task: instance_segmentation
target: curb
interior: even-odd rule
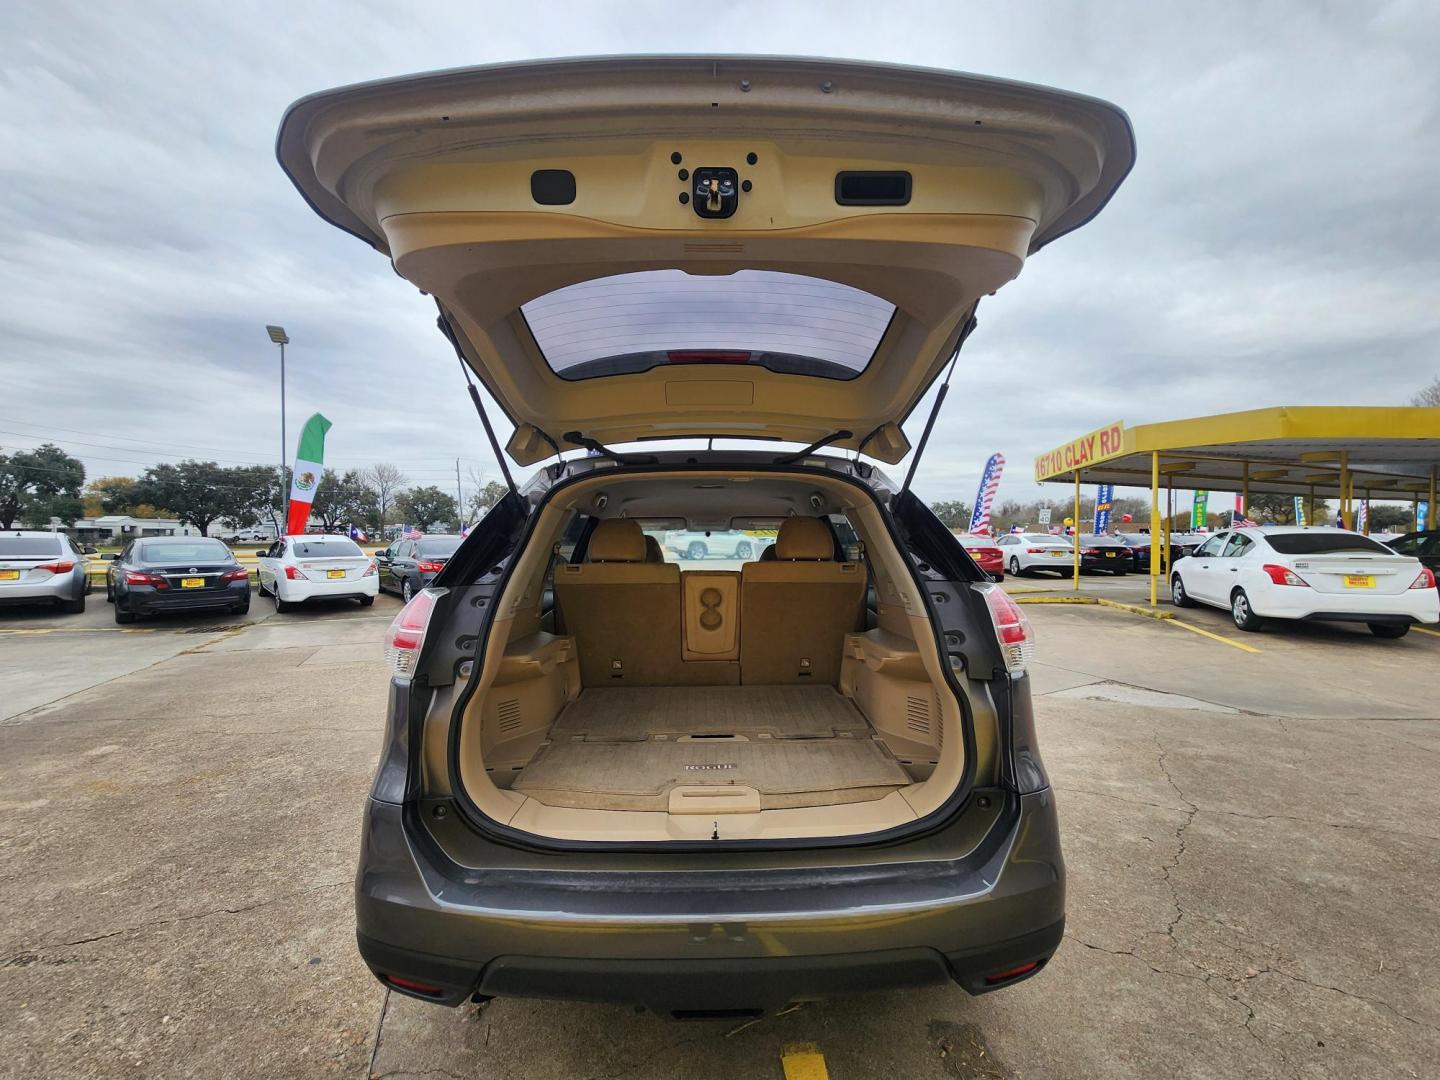
[[[1047,595],[1019,594],[1010,597],[1017,604],[1061,604],[1108,607],[1141,617],[1164,621],[1175,620],[1176,616],[1172,612],[1138,606],[1100,597],[1051,594]]]

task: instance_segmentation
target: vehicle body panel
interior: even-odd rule
[[[116,605],[117,620],[159,613],[187,611],[244,610],[250,603],[249,576],[222,541],[200,538],[156,538],[130,540],[106,567],[106,597]]]
[[[7,530],[0,533],[0,604],[16,604],[49,601],[72,610],[81,605],[89,589],[85,557],[64,534],[33,530]]]
[[[312,535],[283,537],[257,556],[257,573],[259,590],[275,598],[278,604],[301,603],[315,599],[354,598],[371,602],[380,590],[374,560],[362,554],[328,554],[322,546],[332,542],[338,551],[344,546],[359,551],[358,546],[346,536]],[[304,554],[307,548],[315,548],[315,554]]]

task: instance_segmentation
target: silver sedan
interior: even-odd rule
[[[0,604],[51,601],[61,610],[70,613],[83,612],[89,587],[84,556],[64,534],[39,531],[8,530],[0,533]]]

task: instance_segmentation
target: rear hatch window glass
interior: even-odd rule
[[[340,557],[362,557],[363,553],[357,544],[352,541],[344,539],[318,539],[314,540],[294,540],[294,551],[297,557],[311,558]]]
[[[228,561],[231,557],[229,550],[220,541],[199,540],[188,543],[141,543],[138,548],[138,561],[145,563],[215,562]]]
[[[462,542],[462,538],[454,538],[430,539],[420,541],[418,545],[418,553],[420,557],[431,558],[449,557],[456,551]]]
[[[62,554],[62,550],[59,540],[46,537],[0,537],[0,559],[38,559],[49,558]]]
[[[1392,551],[1363,535],[1340,533],[1332,534],[1308,533],[1272,535],[1266,537],[1267,542],[1278,553],[1288,555],[1310,555],[1359,553],[1385,555],[1394,555]]]
[[[866,368],[895,312],[894,304],[850,286],[822,279],[765,270],[742,270],[726,276],[692,275],[673,268],[611,276],[567,286],[523,304],[520,309],[551,371],[569,380],[642,372],[666,364],[755,364],[777,373],[850,380]]]

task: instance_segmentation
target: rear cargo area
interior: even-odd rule
[[[828,805],[876,799],[912,781],[853,702],[829,686],[719,686],[586,689],[559,714],[537,754],[515,779],[510,788],[548,805],[586,809],[684,812],[685,801],[705,795],[744,801],[757,809]]]

